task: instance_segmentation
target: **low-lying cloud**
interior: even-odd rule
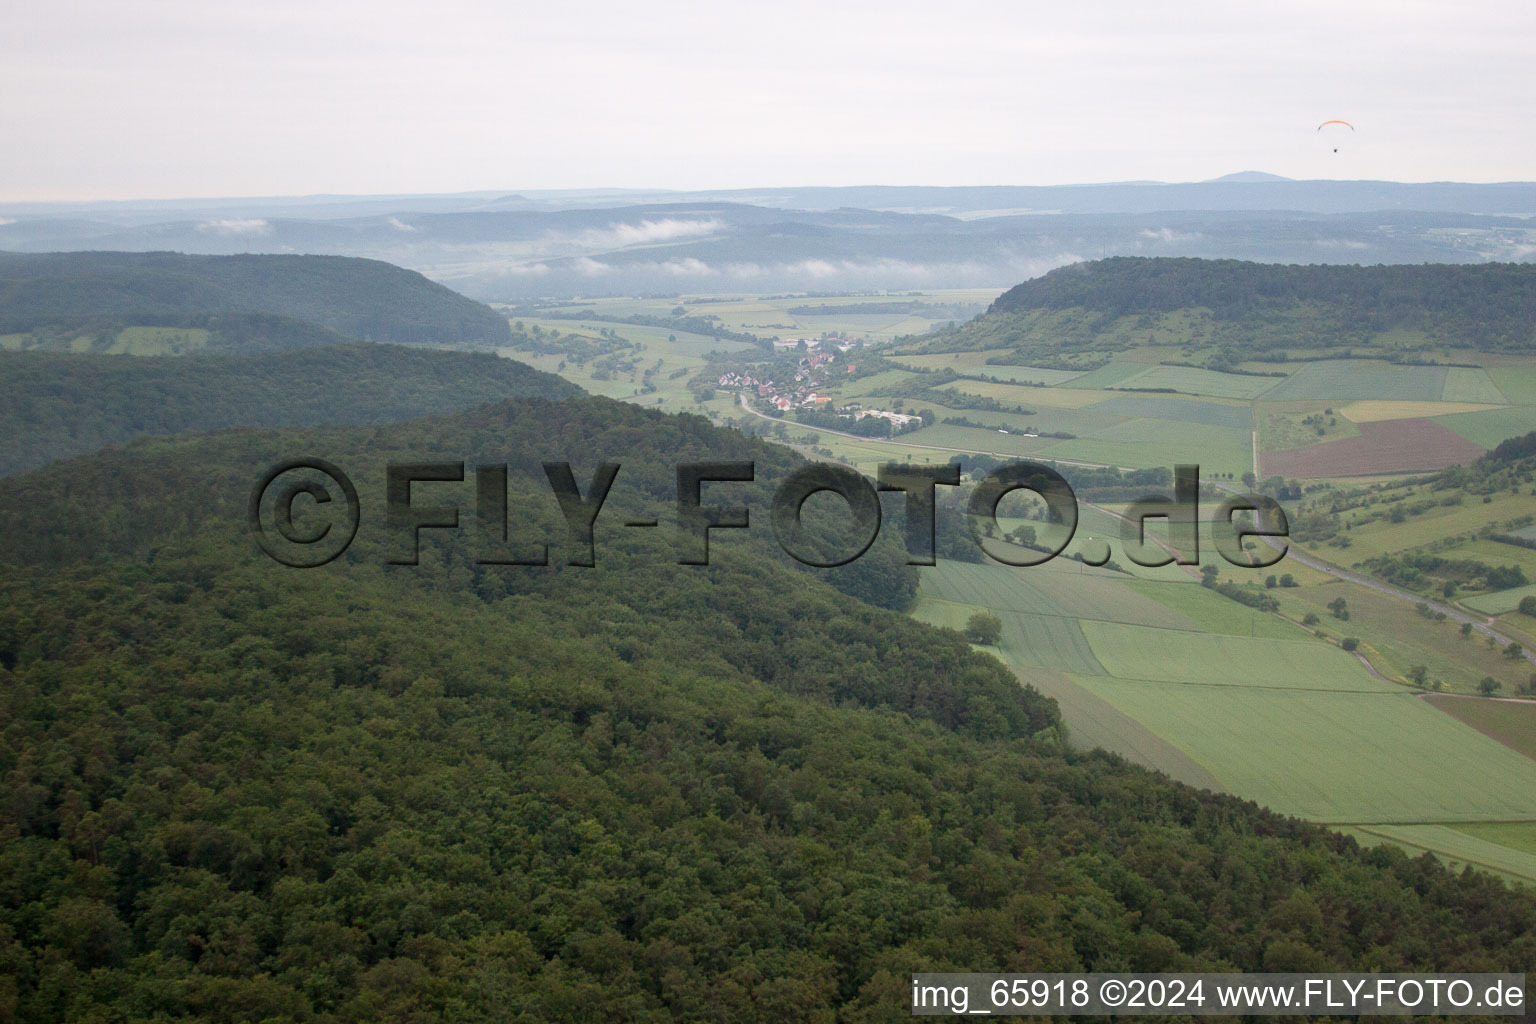
[[[568,235],[553,234],[549,237],[551,242],[572,244],[591,249],[615,249],[699,237],[719,232],[726,227],[725,223],[715,218],[663,218],[659,219],[645,219],[635,223],[615,222],[604,228],[594,228]]]
[[[923,262],[893,258],[852,259],[812,258],[776,262],[724,261],[712,263],[693,256],[651,260],[603,260],[584,256],[558,260],[536,260],[505,266],[452,284],[466,292],[489,299],[565,294],[590,295],[649,293],[715,287],[726,290],[765,291],[809,291],[1007,286],[1081,259],[1078,254],[1063,251],[1045,257],[1006,252],[996,253],[994,259]]]
[[[1181,232],[1168,227],[1163,227],[1156,230],[1148,229],[1142,229],[1139,233],[1140,237],[1171,244],[1176,243],[1184,243],[1198,241],[1204,237],[1200,232]]]
[[[228,218],[201,222],[197,227],[197,231],[224,236],[263,236],[270,233],[271,225],[267,220],[258,218]]]

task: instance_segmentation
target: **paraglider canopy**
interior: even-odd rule
[[[1355,130],[1353,125],[1346,121],[1338,119],[1331,119],[1324,122],[1318,126],[1317,131],[1335,154],[1338,152],[1339,141],[1347,134],[1353,134]]]

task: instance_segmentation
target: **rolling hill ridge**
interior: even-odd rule
[[[507,322],[487,307],[408,270],[374,260],[332,256],[268,255],[201,256],[170,253],[81,252],[28,254],[0,253],[0,334],[19,334],[63,326],[99,329],[102,324],[199,327],[196,318],[212,314],[266,314],[300,321],[358,340],[447,345],[494,344],[508,338]]]

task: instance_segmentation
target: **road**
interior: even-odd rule
[[[1293,544],[1287,544],[1273,538],[1263,537],[1264,543],[1277,550],[1287,548],[1287,556],[1305,566],[1365,588],[1414,604],[1426,604],[1431,610],[1459,623],[1470,623],[1475,631],[1506,647],[1512,642],[1510,638],[1489,626],[1486,619],[1467,613],[1438,601],[1398,587],[1381,580],[1337,566],[1314,555],[1299,552]],[[1215,487],[1233,494],[1243,493],[1234,486],[1218,481],[1206,481]],[[1258,465],[1257,431],[1253,435],[1255,480],[1259,479]],[[1536,665],[1536,652],[1523,650],[1525,660]]]

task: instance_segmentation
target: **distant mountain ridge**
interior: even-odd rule
[[[1282,263],[1464,263],[1531,260],[1536,252],[1536,182],[1489,183],[1292,180],[1258,171],[1241,171],[1205,182],[1126,182],[1046,186],[844,186],[682,191],[602,189],[424,196],[303,197],[90,204],[0,204],[0,250],[172,250],[203,253],[328,253],[370,258],[414,268],[474,298],[511,302],[527,298],[725,292],[845,291],[1004,287],[1055,267],[1103,256],[1172,256]]]

